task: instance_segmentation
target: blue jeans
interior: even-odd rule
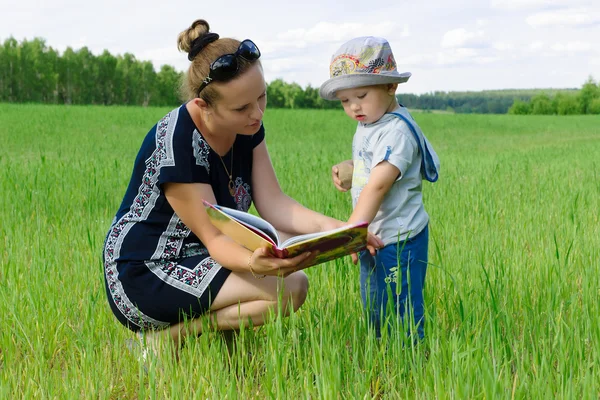
[[[377,337],[381,336],[381,326],[393,327],[395,323],[394,314],[400,317],[400,322],[409,326],[412,322],[417,328],[418,337],[422,339],[424,335],[424,303],[423,292],[428,260],[428,246],[429,238],[428,225],[422,231],[413,238],[393,244],[388,245],[378,250],[376,256],[372,256],[368,251],[361,251],[360,256],[360,279],[361,295],[364,308],[370,322],[375,329]],[[406,311],[412,311],[412,317],[405,321]],[[410,328],[408,334],[412,337]]]

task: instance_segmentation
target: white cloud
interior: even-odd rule
[[[400,35],[400,37],[404,38],[412,36],[411,35],[410,28],[409,26],[405,24]]]
[[[571,6],[590,2],[585,0],[491,0],[491,7],[499,9],[508,9],[512,10],[525,9],[539,8],[556,6]]]
[[[268,63],[264,63],[264,68],[267,73],[276,75],[282,73],[288,72],[296,69],[298,65],[302,65],[306,61],[300,57],[287,57],[285,58],[270,59]]]
[[[477,51],[475,49],[465,48],[458,48],[453,50],[440,52],[437,55],[436,63],[439,65],[451,65],[460,64],[468,61],[472,61],[477,55]]]
[[[530,50],[535,51],[541,50],[543,49],[545,45],[543,41],[541,41],[537,40],[530,43],[529,48]]]
[[[566,26],[582,26],[600,23],[600,12],[591,10],[587,8],[577,8],[575,9],[568,9],[540,12],[529,16],[526,20],[529,25],[534,27],[553,26],[559,25]]]
[[[479,65],[484,64],[488,64],[496,62],[501,60],[501,58],[496,56],[478,56],[473,59],[474,63]]]
[[[502,51],[506,51],[511,50],[513,49],[513,45],[510,43],[503,41],[498,41],[493,43],[492,47],[497,50]]]
[[[588,42],[576,41],[569,42],[560,42],[553,45],[551,49],[558,52],[586,52],[592,50],[592,44]]]
[[[316,43],[335,42],[350,39],[357,36],[357,32],[361,32],[361,35],[368,36],[369,35],[385,37],[397,29],[397,25],[389,21],[385,21],[377,24],[361,23],[346,23],[338,24],[326,22],[321,22],[310,28],[293,29],[278,35],[277,39],[281,41],[296,43]]]
[[[412,54],[401,58],[395,57],[398,64],[398,69],[403,69],[403,66],[408,67],[420,66],[425,65],[431,64],[435,62],[435,56],[428,54]]]
[[[457,28],[449,31],[445,33],[442,39],[441,46],[443,48],[468,48],[487,47],[488,42],[483,31],[479,30],[475,32],[470,32],[463,28]]]
[[[320,22],[309,28],[303,28],[293,29],[274,35],[270,38],[263,40],[256,40],[263,54],[268,55],[279,52],[284,49],[303,49],[309,47],[314,48],[315,45],[333,43],[346,41],[358,36],[378,36],[390,39],[390,35],[400,31],[399,37],[409,37],[411,34],[408,25],[403,25],[401,32],[399,26],[395,23],[388,21],[375,24],[367,23],[340,23]]]
[[[152,60],[154,64],[157,68],[164,64],[175,65],[181,60],[185,59],[187,65],[187,56],[180,52],[173,46],[158,48],[148,49],[141,51],[135,57],[140,60]]]

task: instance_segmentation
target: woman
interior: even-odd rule
[[[106,237],[104,252],[105,280],[109,304],[118,320],[133,331],[144,332],[146,341],[152,343],[160,333],[167,333],[178,347],[186,336],[202,333],[200,316],[208,314],[211,329],[236,331],[251,321],[254,326],[263,324],[270,311],[280,306],[286,316],[305,302],[308,288],[307,276],[301,271],[311,259],[310,253],[287,259],[273,258],[264,248],[251,252],[232,241],[211,224],[201,200],[245,211],[254,203],[259,214],[282,232],[298,234],[334,229],[345,224],[305,208],[282,192],[274,172],[264,139],[265,132],[262,119],[266,104],[266,86],[260,61],[260,51],[253,42],[222,38],[210,32],[207,21],[198,20],[178,36],[178,49],[187,52],[191,63],[182,88],[187,102],[161,119],[147,134],[136,159],[132,176],[123,201]],[[382,244],[377,238],[369,237],[370,251]]]

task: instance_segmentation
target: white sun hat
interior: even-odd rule
[[[410,72],[399,73],[391,48],[387,40],[379,37],[366,36],[353,39],[343,44],[333,55],[330,64],[330,79],[324,82],[320,88],[320,96],[327,100],[337,100],[335,93],[340,90],[373,85],[405,82],[412,76]]]

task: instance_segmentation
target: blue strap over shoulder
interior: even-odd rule
[[[421,173],[424,179],[430,182],[436,182],[439,176],[438,172],[440,167],[440,162],[438,157],[433,148],[416,123],[414,123],[412,117],[404,107],[401,108],[401,113],[393,112],[389,113],[398,117],[404,121],[412,132],[419,147],[422,156],[421,165]]]

